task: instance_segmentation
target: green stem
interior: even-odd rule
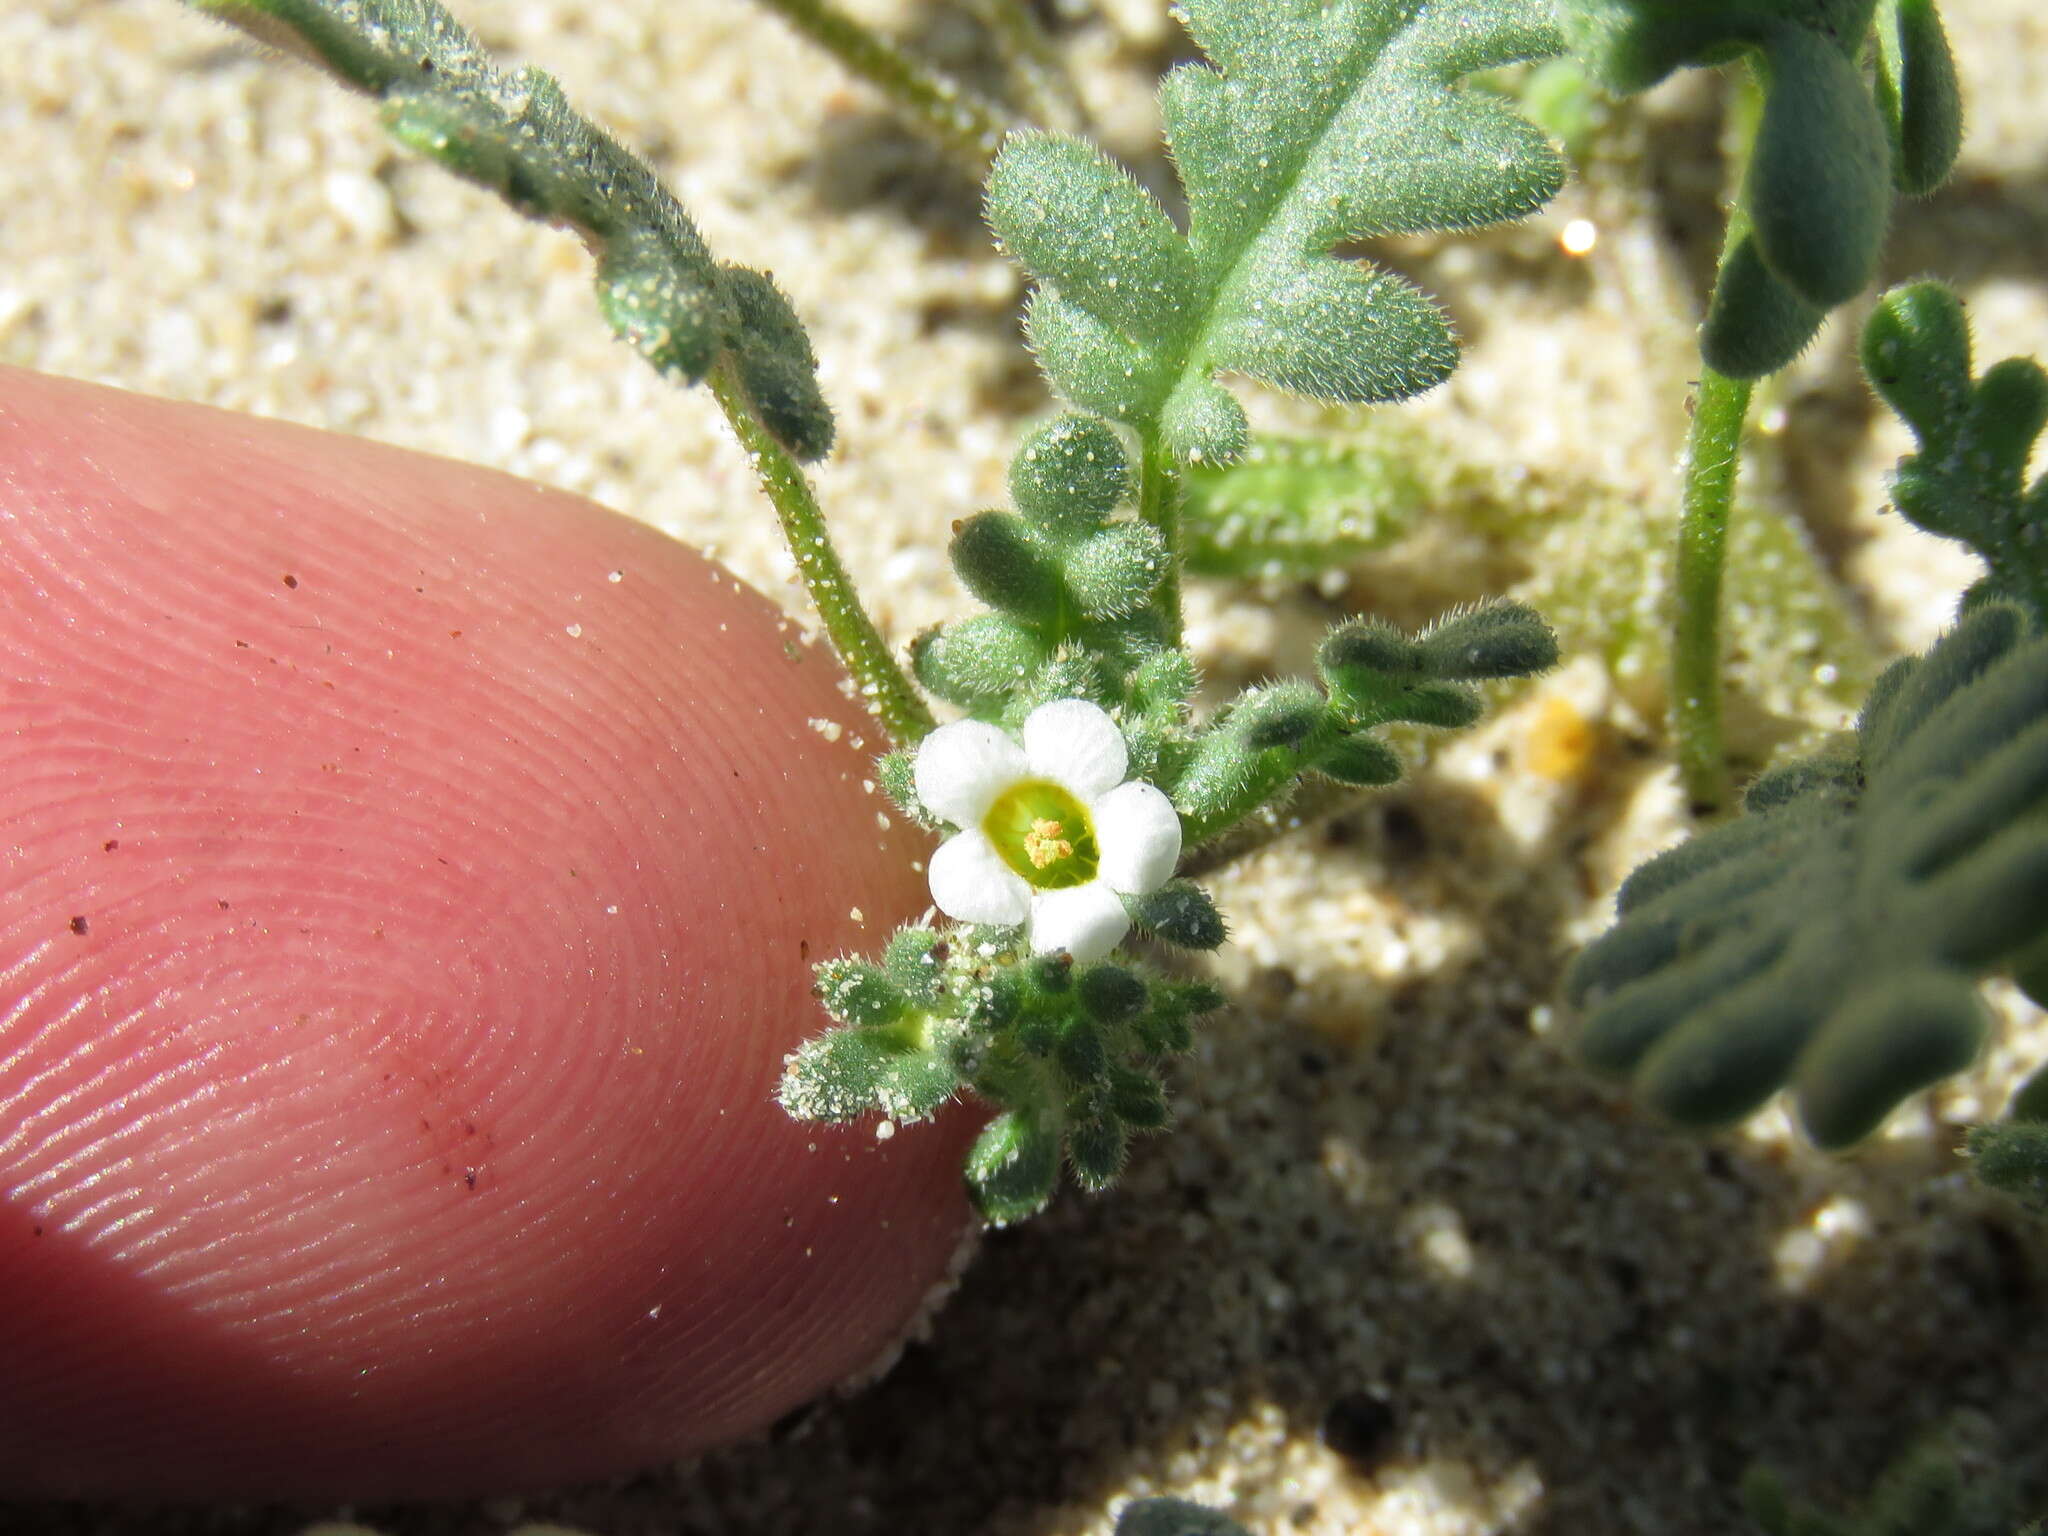
[[[1683,469],[1683,489],[1676,572],[1677,603],[1672,658],[1674,732],[1682,780],[1696,812],[1717,810],[1728,798],[1729,782],[1721,724],[1720,604],[1726,537],[1745,421],[1752,390],[1750,381],[1729,378],[1703,366],[1694,406]]]
[[[823,517],[800,466],[755,417],[727,359],[721,358],[707,380],[770,500],[807,591],[842,662],[868,708],[882,721],[896,746],[914,745],[934,727],[935,721],[867,614],[829,537]]]
[[[1185,555],[1181,525],[1182,494],[1179,470],[1170,451],[1157,437],[1146,437],[1142,443],[1138,516],[1159,530],[1164,541],[1166,573],[1154,597],[1170,645],[1180,645],[1183,629],[1181,598],[1181,569]]]
[[[965,86],[911,56],[827,0],[759,0],[858,76],[877,88],[916,125],[965,162],[978,181],[985,174],[1012,123],[1000,109]]]
[[[1681,779],[1697,814],[1720,810],[1730,793],[1721,711],[1720,603],[1727,531],[1753,382],[1724,376],[1702,363],[1682,467],[1681,517],[1676,562],[1676,607],[1672,647],[1673,729]],[[1735,186],[1741,186],[1761,118],[1762,90],[1753,70],[1743,70],[1733,89],[1726,137]],[[1747,232],[1750,222],[1738,201],[1732,204],[1717,268],[1724,266]]]
[[[1085,133],[1088,125],[1077,92],[1054,43],[1026,0],[967,0],[967,6],[991,35],[1013,87],[1028,112],[1044,126]]]

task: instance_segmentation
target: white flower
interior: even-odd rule
[[[932,898],[942,912],[964,922],[1028,926],[1029,945],[1037,954],[1065,951],[1081,963],[1103,957],[1121,941],[1131,925],[1119,896],[1147,894],[1167,883],[1179,858],[1182,836],[1179,817],[1165,794],[1145,781],[1126,782],[1127,748],[1119,728],[1104,710],[1086,701],[1063,698],[1038,707],[1024,722],[1021,747],[1004,732],[984,722],[962,721],[942,726],[923,740],[915,761],[915,789],[924,806],[962,829],[939,847],[928,865]]]

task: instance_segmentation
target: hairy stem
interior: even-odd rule
[[[762,5],[776,13],[856,75],[881,91],[908,119],[962,161],[978,181],[985,175],[1006,132],[1017,126],[997,107],[964,85],[917,60],[827,0],[759,0]]]
[[[1676,603],[1672,648],[1672,722],[1681,778],[1696,814],[1720,810],[1730,793],[1721,711],[1720,603],[1727,531],[1753,382],[1724,376],[1702,362],[1683,461],[1681,513],[1675,577]],[[1739,186],[1752,151],[1762,111],[1762,91],[1754,73],[1745,69],[1736,81],[1730,103],[1729,130],[1732,183]],[[1732,203],[1718,267],[1725,264],[1747,232],[1750,224],[1739,203]]]
[[[1750,381],[1729,378],[1703,366],[1687,441],[1676,569],[1677,600],[1672,652],[1673,725],[1682,780],[1696,812],[1718,810],[1729,794],[1729,782],[1721,726],[1720,605],[1726,535],[1738,466],[1741,438],[1752,390]]]
[[[824,518],[800,466],[755,417],[727,359],[720,359],[708,381],[774,509],[809,596],[841,660],[868,708],[881,720],[896,746],[915,745],[936,723],[870,619],[827,533]]]
[[[1142,442],[1139,517],[1159,530],[1165,545],[1165,574],[1153,599],[1164,622],[1168,644],[1180,645],[1183,629],[1181,594],[1181,568],[1185,557],[1181,526],[1182,491],[1179,468],[1170,450],[1156,436],[1147,436]]]

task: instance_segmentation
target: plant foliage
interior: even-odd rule
[[[2017,607],[1983,604],[1924,657],[1899,661],[1880,678],[1860,717],[1853,746],[1765,774],[1746,795],[1746,815],[1650,861],[1622,886],[1617,926],[1580,956],[1568,978],[1568,997],[1585,1011],[1579,1049],[1595,1068],[1628,1075],[1645,1101],[1680,1123],[1711,1126],[1744,1116],[1789,1082],[1808,1133],[1822,1146],[1842,1146],[1865,1136],[1906,1095],[1970,1063],[1985,1031],[1974,977],[2023,953],[2048,925],[2048,644]]]
[[[695,383],[724,360],[756,417],[802,460],[820,458],[831,446],[834,424],[816,384],[814,359],[800,323],[770,279],[758,271],[716,261],[686,213],[649,167],[574,109],[553,77],[529,65],[508,76],[495,67],[474,36],[435,0],[190,0],[196,7],[322,66],[343,83],[379,99],[383,124],[395,139],[498,195],[521,214],[574,228],[596,255],[597,301],[609,324],[660,372]]]
[[[1244,1527],[1218,1510],[1188,1501],[1174,1498],[1157,1497],[1133,1501],[1119,1514],[1113,1536],[1247,1536]]]
[[[1917,432],[1921,450],[1900,460],[1892,488],[1897,507],[1922,528],[1967,542],[1985,558],[1990,573],[1967,594],[1960,623],[1925,656],[1897,662],[1878,679],[1843,750],[1767,773],[1747,793],[1745,815],[1649,862],[1621,887],[1618,925],[1579,956],[1566,982],[1569,999],[1586,1011],[1579,1047],[1591,1066],[1629,1077],[1644,1100],[1682,1124],[1713,1125],[1743,1117],[1789,1082],[1809,1133],[1824,1147],[1860,1140],[1906,1095],[1968,1065],[1984,1032],[1975,978],[2005,965],[2041,997],[2048,989],[2048,593],[2041,547],[2048,480],[2022,486],[2028,455],[2048,413],[2048,377],[2030,360],[2006,360],[1974,380],[1962,307],[1945,287],[1927,282],[1888,293],[1866,326],[1861,351],[1873,384]]]
[[[1562,184],[1562,162],[1540,132],[1496,95],[1455,88],[1462,75],[1556,51],[1556,37],[1541,0],[1272,0],[1186,0],[1179,13],[1210,61],[1176,68],[1161,85],[1160,106],[1190,210],[1185,234],[1134,179],[1086,140],[1036,132],[1010,138],[988,180],[987,217],[1012,254],[1038,279],[1027,322],[1042,367],[1066,398],[1128,425],[1184,460],[1229,460],[1246,445],[1245,414],[1212,375],[1228,370],[1298,393],[1343,403],[1397,400],[1439,383],[1456,365],[1456,343],[1436,306],[1402,278],[1332,254],[1342,243],[1409,232],[1469,228],[1523,216],[1543,204]]]
[[[1415,524],[1431,493],[1413,453],[1378,447],[1338,446],[1315,440],[1254,435],[1235,463],[1193,467],[1184,481],[1184,544],[1187,570],[1201,575],[1312,577],[1347,566],[1393,541]]]
[[[1680,66],[1713,66],[1746,57],[1753,63],[1764,92],[1762,115],[1741,194],[1742,217],[1721,266],[1701,339],[1708,365],[1729,377],[1753,378],[1785,366],[1812,337],[1829,310],[1866,289],[1875,275],[1894,192],[1926,196],[1947,177],[1961,140],[1960,98],[1952,57],[1931,0],[1605,0],[1558,0],[1558,15],[1573,49],[1600,82],[1625,95],[1646,89]],[[1865,79],[1864,58],[1876,20],[1877,44],[1872,79]]]
[[[1965,596],[1966,605],[1997,598],[2018,602],[2048,626],[2048,471],[2027,485],[2024,472],[2048,416],[2048,374],[2030,358],[2008,358],[1973,378],[1970,335],[1961,303],[1945,285],[1924,281],[1893,290],[1878,304],[1862,335],[1862,361],[1872,385],[1917,434],[1919,451],[1900,460],[1892,484],[1892,500],[1902,514],[1929,532],[1960,540],[1984,558],[1989,572]]]
[[[1945,1440],[1937,1435],[1911,1447],[1883,1472],[1860,1508],[1852,1515],[1835,1515],[1790,1495],[1781,1477],[1766,1467],[1754,1467],[1743,1479],[1742,1496],[1748,1513],[1767,1536],[2032,1536],[2038,1525],[2019,1532],[2011,1488],[2006,1478],[1995,1473],[1970,1475]]]
[[[1364,787],[1396,781],[1402,764],[1374,733],[1395,721],[1458,728],[1482,713],[1475,682],[1541,671],[1557,658],[1552,632],[1530,609],[1503,601],[1449,617],[1414,638],[1378,621],[1355,620],[1332,631],[1319,651],[1317,683],[1295,680],[1249,690],[1200,724],[1191,717],[1197,674],[1184,649],[1168,643],[1151,599],[1167,560],[1154,528],[1124,514],[1136,481],[1118,434],[1102,418],[1066,412],[1039,429],[1011,462],[1014,513],[989,511],[960,524],[951,551],[957,573],[991,608],[923,635],[913,651],[919,681],[982,719],[1013,730],[1041,703],[1079,697],[1110,711],[1122,727],[1133,772],[1170,796],[1190,845],[1219,834],[1290,791],[1305,772]],[[1166,1124],[1162,1064],[1192,1044],[1191,1022],[1221,1005],[1220,993],[1133,962],[1076,967],[1064,956],[1027,956],[1016,928],[915,928],[898,932],[881,961],[831,960],[818,967],[818,994],[836,1025],[790,1058],[779,1097],[800,1118],[843,1120],[870,1113],[917,1121],[965,1090],[1000,1109],[968,1157],[968,1185],[986,1218],[1007,1223],[1035,1213],[1050,1197],[1064,1163],[1084,1189],[1102,1189],[1120,1172],[1131,1136]],[[1223,943],[1225,922],[1199,885],[1179,880],[1125,903],[1134,925],[1158,943],[1194,952]],[[925,826],[939,819],[916,799],[911,749],[886,758],[879,778],[894,800]]]
[[[1976,1177],[1984,1184],[2008,1194],[2041,1215],[2048,1216],[2048,1067],[2037,1071],[2015,1095],[2005,1121],[1973,1128],[1966,1143]],[[2031,993],[2037,1003],[2044,997],[2037,973]]]

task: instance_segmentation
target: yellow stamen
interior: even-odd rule
[[[1043,869],[1059,859],[1072,856],[1074,850],[1071,842],[1059,838],[1062,827],[1060,822],[1048,819],[1033,819],[1030,830],[1023,839],[1024,849],[1034,867]]]

